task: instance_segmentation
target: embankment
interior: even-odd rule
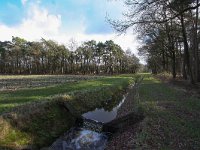
[[[74,115],[69,113],[64,104],[67,102],[73,107],[77,114],[81,114],[85,112],[90,111],[98,107],[105,105],[107,100],[112,99],[112,105],[116,105],[118,100],[119,100],[131,82],[133,78],[127,78],[116,84],[106,87],[101,87],[90,90],[84,89],[86,90],[76,91],[72,92],[65,95],[56,96],[51,99],[45,100],[38,102],[33,102],[25,104],[21,106],[15,107],[11,112],[3,113],[0,117],[0,149],[9,149],[13,150],[20,149],[38,149],[49,145],[58,137],[71,128],[74,124],[76,119]]]

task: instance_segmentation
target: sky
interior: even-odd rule
[[[73,39],[75,41],[80,44],[84,41],[93,40],[105,42],[107,40],[112,40],[116,43],[120,45],[124,50],[129,49],[135,54],[137,55],[137,48],[139,45],[134,34],[130,31],[125,34],[119,36],[114,30],[105,18],[108,17],[114,19],[120,19],[123,17],[122,14],[126,9],[124,5],[121,0],[0,0],[0,41],[11,40],[13,36],[17,36],[32,41],[37,41],[42,38],[54,40],[59,43],[66,44]]]

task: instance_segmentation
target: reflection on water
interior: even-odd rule
[[[103,150],[105,149],[108,138],[108,136],[103,133],[101,133],[103,127],[103,123],[105,123],[109,122],[113,120],[117,117],[117,112],[121,105],[124,103],[126,96],[125,97],[124,95],[122,100],[121,98],[116,96],[114,99],[105,101],[106,102],[102,103],[100,109],[99,107],[94,110],[83,114],[82,116],[82,120],[81,129],[80,127],[76,128],[73,128],[67,132],[64,136],[58,139],[54,142],[50,148],[50,150]]]
[[[115,119],[117,115],[117,112],[118,110],[125,100],[125,96],[124,95],[122,100],[118,105],[111,109],[111,111],[106,110],[108,109],[103,108],[99,109],[100,108],[97,108],[93,111],[88,112],[83,114],[82,116],[85,118],[93,120],[100,122],[105,123],[109,122]],[[109,105],[108,103],[107,105]]]
[[[50,149],[55,150],[101,150],[105,149],[105,148],[107,141],[107,136],[102,133],[98,133],[93,131],[80,128],[74,128],[65,134],[67,135],[61,139],[59,139],[55,142],[54,143],[50,148]]]

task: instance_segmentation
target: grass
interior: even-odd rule
[[[145,117],[144,121],[140,124],[138,132],[136,133],[135,142],[137,149],[161,149],[165,150],[170,149],[200,149],[200,118],[199,120],[200,112],[200,98],[193,96],[189,96],[181,90],[168,85],[164,83],[150,75],[146,74],[144,80],[139,89],[140,101],[140,106],[144,112],[146,117]]]
[[[0,136],[0,149],[21,149],[29,147],[30,148],[34,149],[38,149],[41,147],[48,145],[54,141],[52,140],[54,140],[65,132],[74,124],[75,120],[75,119],[67,110],[62,107],[59,106],[57,102],[53,101],[52,102],[40,103],[36,104],[35,106],[31,105],[28,105],[21,109],[22,112],[15,112],[4,115],[0,119],[0,128],[2,128]],[[32,111],[27,111],[29,109]]]
[[[91,80],[78,80],[75,82],[68,82],[56,85],[50,85],[50,86],[20,89],[13,91],[8,90],[0,92],[0,149],[20,149],[26,147],[27,145],[33,149],[38,149],[42,147],[47,146],[52,143],[55,139],[61,135],[73,126],[75,122],[75,118],[63,107],[63,102],[67,102],[71,104],[79,114],[92,110],[98,107],[104,107],[109,110],[110,108],[104,105],[108,99],[112,99],[110,106],[115,106],[122,95],[124,91],[133,80],[133,75],[121,75],[123,76],[118,76],[95,78]]]
[[[106,78],[102,78],[88,81],[80,81],[62,84],[52,86],[44,87],[40,87],[28,89],[22,89],[14,91],[4,91],[0,92],[0,114],[16,106],[24,104],[28,102],[39,101],[45,100],[52,97],[53,96],[57,95],[68,94],[73,92],[77,92],[85,90],[89,91],[90,90],[94,90],[97,88],[101,88],[105,87],[116,86],[121,84],[124,82],[129,81],[126,79],[130,79],[130,77],[104,77]]]

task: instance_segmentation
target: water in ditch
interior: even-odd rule
[[[96,132],[91,130],[89,130],[82,128],[72,128],[72,129],[68,131],[64,137],[59,139],[53,143],[53,145],[49,148],[52,150],[103,150],[105,149],[108,137],[105,134]]]
[[[106,146],[107,140],[108,142],[108,133],[106,133],[102,132],[104,123],[110,122],[110,121],[114,120],[117,116],[117,112],[118,110],[125,100],[125,95],[121,100],[117,101],[108,100],[104,105],[105,107],[100,108],[96,108],[95,110],[85,113],[82,116],[77,122],[76,127],[73,128],[67,132],[66,132],[64,136],[58,139],[53,143],[49,149],[50,150],[104,150]]]
[[[104,108],[97,108],[93,111],[88,112],[83,114],[82,116],[85,118],[93,120],[104,123],[107,123],[113,120],[117,117],[117,112],[118,110],[124,102],[126,97],[127,96],[123,96],[123,98],[119,103],[119,104],[110,110],[108,110]]]
[[[64,136],[56,140],[51,146],[48,150],[104,150],[106,146],[107,140],[108,142],[108,137],[106,133],[102,132],[103,128],[103,123],[88,119],[81,117],[77,122],[76,127],[71,128],[69,131],[64,134]]]

